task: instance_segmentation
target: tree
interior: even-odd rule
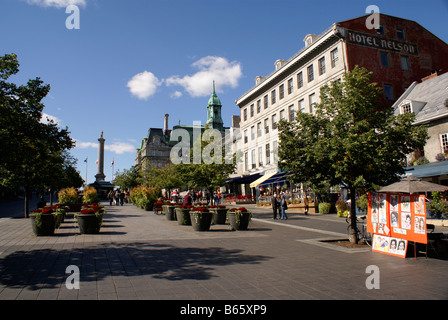
[[[28,193],[33,186],[42,186],[44,182],[48,165],[54,162],[60,152],[71,149],[74,144],[69,135],[68,128],[60,129],[53,121],[41,122],[44,106],[42,101],[50,90],[50,86],[45,84],[38,78],[28,81],[26,85],[17,85],[7,81],[11,75],[16,75],[20,69],[16,54],[8,54],[0,57],[0,141],[0,184],[9,188],[23,186],[25,190],[25,217],[29,217]]]
[[[183,163],[176,165],[182,177],[182,181],[194,188],[204,188],[209,191],[212,197],[215,188],[223,186],[229,175],[235,172],[236,166],[236,154],[232,159],[231,163],[228,163],[225,151],[225,146],[223,146],[221,133],[217,130],[214,130],[206,127],[204,134],[201,138],[195,141],[193,146],[190,150],[190,159],[196,159],[194,152],[200,153],[201,159],[200,163]]]
[[[313,185],[327,181],[332,185],[342,185],[350,191],[351,209],[351,226],[355,231],[356,223],[355,198],[357,188],[370,189],[375,185],[384,185],[397,181],[404,172],[406,155],[419,148],[423,148],[428,137],[427,128],[423,126],[413,126],[414,114],[406,114],[395,116],[392,107],[380,106],[378,97],[382,94],[382,89],[372,82],[372,73],[363,68],[355,67],[352,72],[345,73],[342,82],[336,81],[322,87],[320,94],[321,102],[315,106],[315,113],[311,114],[298,112],[295,121],[288,123],[284,121],[280,123],[279,167],[283,170],[291,170],[296,181],[310,181]],[[357,243],[356,234],[353,230],[350,240]]]
[[[113,184],[119,186],[123,189],[130,189],[137,186],[138,184],[138,176],[139,178],[138,172],[134,166],[133,166],[128,170],[129,169],[124,169],[124,170],[121,174],[118,170],[113,181]]]

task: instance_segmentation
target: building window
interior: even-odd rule
[[[251,168],[256,168],[255,152],[255,149],[251,150]]]
[[[257,136],[260,137],[262,136],[262,125],[260,121],[257,125]]]
[[[314,93],[310,95],[309,96],[309,101],[310,113],[313,113],[314,109],[315,101],[315,93]]]
[[[381,65],[384,67],[389,67],[389,62],[388,53],[386,52],[380,52],[381,61]]]
[[[257,113],[260,113],[261,111],[261,100],[258,100],[257,103]]]
[[[297,81],[298,89],[302,88],[303,86],[303,74],[301,71],[297,76]]]
[[[325,57],[322,57],[322,58],[318,60],[319,75],[323,75],[326,71],[325,62]]]
[[[279,98],[280,100],[284,98],[284,84],[283,84],[279,86]]]
[[[245,130],[244,133],[244,143],[248,143],[248,130]]]
[[[444,153],[448,152],[448,133],[443,133],[445,134],[441,134],[440,137],[442,152],[443,153]]]
[[[247,109],[246,107],[243,111],[243,117],[244,121],[247,121]]]
[[[377,34],[379,34],[384,35],[385,31],[384,30],[384,26],[382,25],[381,24],[377,30]]]
[[[405,29],[397,27],[396,31],[397,33],[397,38],[400,39],[404,40],[405,39],[405,35],[404,30]]]
[[[255,140],[255,126],[252,126],[251,129],[251,139],[252,141]]]
[[[259,167],[263,166],[263,158],[262,147],[259,147],[258,150],[258,165]]]
[[[293,90],[293,78],[292,78],[288,80],[288,94],[291,94]]]
[[[290,122],[294,121],[295,117],[295,114],[294,105],[290,105],[292,106],[289,106],[289,118]]]
[[[245,171],[248,171],[249,169],[248,157],[248,153],[246,152],[245,151],[244,155]]]
[[[330,54],[331,58],[331,67],[333,68],[337,66],[338,64],[339,57],[338,56],[338,50],[337,48],[333,50],[332,50]]]
[[[408,103],[402,106],[401,107],[400,113],[403,114],[408,113],[412,113],[412,108],[411,104]]]
[[[305,104],[304,99],[301,99],[298,103],[299,109],[298,107],[299,111],[300,112],[305,112]]]
[[[276,90],[273,90],[271,93],[271,105],[276,103]]]
[[[266,164],[269,165],[270,163],[270,144],[268,144],[270,143],[266,144],[265,157],[266,155]]]
[[[268,134],[269,132],[269,119],[265,119],[264,122],[265,129],[265,133]]]
[[[274,114],[272,116],[272,128],[274,131],[277,127],[277,118],[276,116],[278,115]]]
[[[254,105],[253,103],[250,107],[250,116],[253,117],[254,115]]]
[[[391,100],[395,99],[393,97],[393,93],[392,86],[387,84],[385,84],[384,87],[384,91],[386,99]]]
[[[278,142],[276,141],[274,141],[273,144],[274,161],[274,164],[277,164],[278,162]]]
[[[313,65],[309,65],[311,66],[308,66],[307,70],[308,76],[308,82],[310,82],[314,80],[314,74]]]
[[[265,95],[264,98],[264,109],[268,108],[268,95]]]
[[[402,70],[410,70],[409,61],[408,57],[406,56],[401,56],[401,60]]]

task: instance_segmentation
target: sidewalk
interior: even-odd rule
[[[320,216],[289,213],[288,221],[272,220],[270,210],[253,207],[254,218],[248,231],[232,231],[225,225],[213,225],[209,232],[196,232],[189,226],[179,226],[176,221],[168,221],[164,215],[156,215],[128,204],[123,207],[105,204],[107,211],[101,233],[97,235],[80,235],[71,218],[67,219],[53,237],[35,237],[32,233],[30,220],[0,218],[0,300],[236,300],[387,299],[448,299],[448,284],[445,280],[448,261],[424,257],[403,259],[372,252],[368,250],[349,249],[319,242],[323,239],[340,239],[345,237],[346,221],[333,215]],[[80,268],[80,289],[69,290],[66,285],[66,268],[72,264]],[[366,268],[371,265],[379,266],[380,274],[380,290],[370,290],[366,288],[366,281],[370,273],[366,273]]]

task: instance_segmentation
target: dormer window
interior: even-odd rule
[[[412,105],[409,103],[407,103],[401,106],[401,108],[400,113],[403,114],[410,113],[414,112],[412,110]]]

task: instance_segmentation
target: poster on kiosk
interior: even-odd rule
[[[373,234],[372,251],[379,252],[405,258],[408,242],[412,241],[427,244],[426,225],[426,216],[425,195],[420,195],[385,193],[371,193],[369,197],[367,231]]]

